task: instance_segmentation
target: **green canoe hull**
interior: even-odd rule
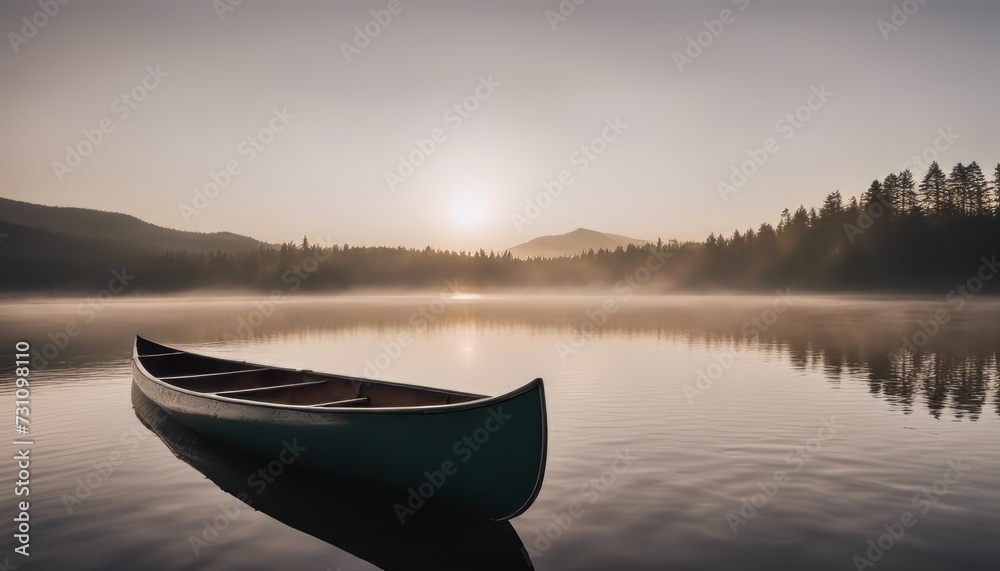
[[[459,404],[441,406],[328,410],[244,402],[181,390],[149,374],[138,360],[133,358],[133,377],[140,390],[177,420],[209,438],[261,459],[262,480],[280,473],[288,466],[331,474],[374,485],[399,498],[394,508],[402,522],[429,508],[455,510],[495,520],[509,519],[523,513],[536,498],[543,480],[547,442],[546,412],[543,383],[539,378],[506,395]]]

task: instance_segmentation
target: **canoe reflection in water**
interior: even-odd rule
[[[247,477],[260,469],[260,459],[233,451],[188,428],[170,416],[153,402],[133,382],[131,394],[134,410],[140,421],[161,439],[176,456],[200,472],[226,492],[243,501],[249,498],[251,507],[293,528],[317,538],[386,570],[409,569],[502,569],[507,570],[534,569],[518,535],[509,522],[475,518],[435,510],[429,505],[402,525],[393,508],[401,499],[370,488],[361,488],[357,482],[341,482],[325,476],[322,480],[306,472],[295,470],[294,463],[286,467],[280,477],[265,486],[251,486]]]

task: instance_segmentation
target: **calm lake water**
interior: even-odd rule
[[[297,570],[414,569],[868,569],[1000,569],[1000,301],[975,299],[960,307],[942,298],[706,297],[500,296],[347,296],[286,300],[273,306],[253,298],[120,299],[103,305],[81,300],[0,302],[0,383],[7,436],[13,440],[13,354],[16,341],[26,339],[38,353],[31,379],[31,557],[13,556],[14,460],[0,461],[0,504],[5,522],[0,556],[25,569],[293,569]],[[473,523],[385,526],[384,508],[353,492],[293,474],[281,477],[251,508],[237,507],[232,493],[261,462],[231,455],[175,425],[132,392],[129,359],[134,335],[217,356],[449,388],[498,395],[537,377],[545,378],[549,410],[549,454],[544,486],[531,510],[507,524]],[[213,520],[227,523],[212,541],[191,546]],[[80,330],[72,337],[59,334],[72,321]],[[583,510],[567,513],[575,501]]]

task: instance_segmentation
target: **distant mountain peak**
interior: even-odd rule
[[[649,242],[647,241],[580,227],[565,234],[542,236],[508,249],[513,256],[521,258],[531,258],[538,257],[551,258],[575,256],[592,249],[596,251],[602,249],[613,250],[619,247],[626,247],[630,244],[642,245]]]

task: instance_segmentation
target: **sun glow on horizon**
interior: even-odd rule
[[[467,228],[480,227],[487,217],[487,207],[485,202],[480,196],[473,194],[465,194],[456,198],[452,204],[451,211],[453,219],[461,226]]]

